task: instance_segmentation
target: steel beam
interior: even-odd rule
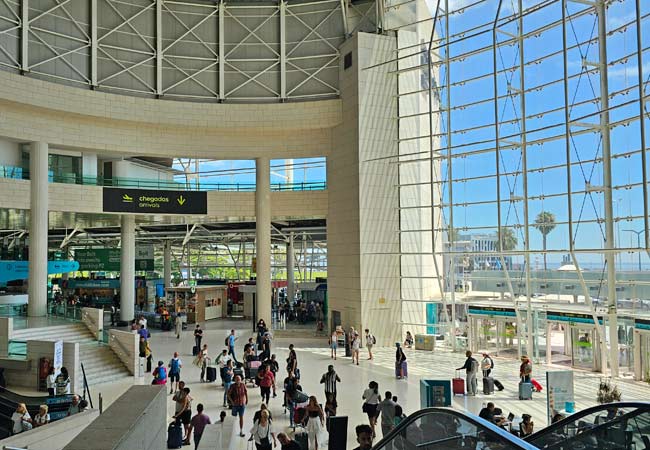
[[[282,101],[286,100],[287,95],[286,86],[286,12],[287,4],[285,0],[280,0],[279,4],[280,22],[280,54],[279,58],[280,66],[280,100]]]
[[[225,18],[226,8],[224,0],[220,0],[219,4],[218,25],[218,81],[219,101],[225,101]]]
[[[90,59],[91,74],[90,81],[91,88],[96,88],[98,85],[97,75],[98,71],[98,54],[97,50],[98,46],[98,27],[97,8],[98,10],[97,0],[90,0],[91,18],[90,22],[91,30],[91,54]]]
[[[25,73],[29,71],[29,31],[30,27],[29,20],[29,0],[22,0],[21,5],[21,72]]]
[[[612,186],[612,163],[610,133],[609,96],[607,47],[607,33],[606,0],[598,0],[596,8],[598,24],[598,36],[600,75],[600,130],[602,138],[604,199],[605,219],[605,250],[615,250]],[[617,306],[615,252],[607,252],[605,256],[607,268],[608,303],[608,315],[610,354],[609,362],[612,377],[618,377],[619,372],[618,355],[618,339]]]
[[[650,243],[649,205],[648,190],[647,167],[646,127],[645,125],[644,96],[645,98],[644,87],[643,54],[642,22],[641,0],[636,0],[635,5],[636,18],[635,16],[636,28],[637,52],[638,82],[639,108],[640,134],[642,169],[643,199],[644,246],[646,250],[650,250]]]
[[[163,59],[163,39],[162,16],[162,4],[163,0],[155,0],[156,2],[155,6],[156,28],[156,91],[155,89],[156,96],[161,96],[163,93],[163,79],[162,75]]]

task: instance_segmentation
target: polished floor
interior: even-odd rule
[[[407,415],[420,407],[420,379],[448,379],[454,376],[454,368],[463,365],[464,355],[459,353],[406,350],[409,366],[409,380],[397,380],[394,376],[394,348],[375,348],[375,360],[367,361],[367,353],[362,350],[360,366],[353,365],[349,358],[342,357],[340,349],[337,361],[331,361],[326,338],[314,337],[312,332],[306,337],[276,338],[271,349],[281,363],[281,378],[286,376],[282,365],[288,354],[288,344],[295,343],[302,376],[302,386],[306,393],[315,395],[324,403],[323,389],[318,380],[332,362],[342,381],[339,386],[339,404],[338,413],[349,417],[348,448],[354,448],[354,426],[368,421],[362,411],[362,393],[372,379],[377,381],[382,395],[387,389],[397,396]],[[506,413],[511,412],[518,416],[524,413],[532,414],[537,429],[546,425],[546,392],[535,394],[532,401],[521,401],[517,399],[518,361],[495,358],[494,376],[505,385],[505,390],[489,396],[454,397],[453,407],[477,414],[486,401],[492,401]],[[187,329],[179,341],[171,332],[153,332],[151,342],[154,359],[168,362],[175,350],[179,352],[184,364],[181,377],[189,386],[195,405],[200,402],[205,405],[207,413],[214,421],[222,410],[223,390],[219,383],[200,383],[199,378],[200,370],[192,364],[191,350],[194,342],[191,329]],[[208,346],[210,355],[215,356],[223,347],[224,339],[230,329],[235,328],[239,337],[237,351],[240,356],[244,344],[252,334],[250,322],[214,320],[204,325],[204,341]],[[574,383],[577,410],[594,405],[600,375],[575,370]],[[101,393],[105,409],[133,383],[150,383],[148,374],[144,379],[127,380],[123,382],[94,386],[91,393],[95,402]],[[650,399],[650,388],[648,384],[621,379],[618,383],[625,400]],[[280,396],[271,399],[269,407],[273,414],[275,432],[287,431],[289,423]],[[258,389],[249,387],[249,405],[246,412],[245,433],[251,428],[253,414],[262,402]],[[239,425],[229,420],[233,425],[230,450],[246,449],[247,439],[238,437]],[[565,370],[566,368],[534,365],[534,377],[544,383],[546,370]],[[171,395],[168,402],[168,414],[170,418],[175,410]],[[278,393],[282,392],[280,379]]]

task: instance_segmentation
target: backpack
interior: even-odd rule
[[[479,364],[477,360],[473,358],[472,357],[471,364],[471,372],[478,372]]]
[[[371,335],[372,344],[374,344],[372,345],[376,344],[376,339],[374,335]]]
[[[228,335],[225,339],[225,346],[227,346],[228,348],[229,344],[229,337]]]
[[[171,374],[175,374],[179,372],[179,363],[178,359],[174,358],[173,358],[170,363],[170,372]]]

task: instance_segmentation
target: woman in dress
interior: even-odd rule
[[[271,423],[269,419],[269,414],[267,410],[261,410],[259,421],[255,422],[251,430],[251,437],[248,439],[254,441],[257,450],[272,450],[273,447],[277,446],[276,436],[272,429]]]
[[[308,434],[309,448],[311,450],[318,450],[319,442],[323,444],[323,436],[325,428],[325,415],[315,396],[310,396],[308,405],[307,405],[305,414],[306,430]]]
[[[39,413],[34,417],[33,423],[35,427],[39,427],[48,424],[50,421],[50,416],[48,413],[48,406],[46,405],[40,405],[39,409]]]
[[[374,381],[371,381],[368,388],[364,392],[362,396],[364,403],[362,408],[363,412],[367,414],[369,421],[369,423],[373,431],[373,436],[375,436],[375,429],[377,420],[379,413],[378,406],[381,401],[381,397],[379,394],[378,383]]]

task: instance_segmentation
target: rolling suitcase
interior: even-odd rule
[[[308,450],[308,435],[305,431],[300,433],[296,433],[294,437],[294,439],[298,444],[302,450]]]
[[[456,373],[456,377],[452,379],[452,387],[453,395],[464,395],[465,393],[465,383],[464,379],[459,376],[460,375],[458,371]]]
[[[541,384],[534,379],[531,379],[531,384],[532,384],[535,391],[538,392],[542,392],[542,390],[543,388]]]
[[[213,382],[216,380],[217,372],[216,368],[214,367],[207,367],[206,370],[206,380],[209,382]]]
[[[198,346],[193,346],[192,352],[192,356],[197,356],[199,352],[199,350],[200,350]]]
[[[533,385],[530,383],[519,382],[519,399],[522,400],[532,400]]]
[[[495,393],[494,392],[494,385],[495,387],[494,379],[490,377],[483,377],[483,394],[488,395]]]
[[[183,429],[180,422],[174,421],[168,426],[167,449],[177,449],[182,448],[183,444]]]
[[[502,383],[498,380],[493,378],[494,384],[499,391],[503,391],[504,389],[504,387]]]

